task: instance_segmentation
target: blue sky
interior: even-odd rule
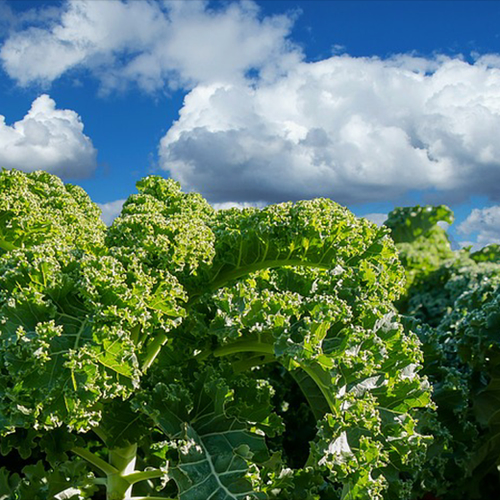
[[[0,123],[0,165],[28,171],[43,168],[84,187],[108,219],[119,211],[121,201],[134,191],[135,181],[152,173],[176,178],[185,189],[199,191],[218,207],[256,205],[325,195],[379,222],[392,207],[419,203],[448,204],[455,212],[457,221],[449,231],[456,242],[481,246],[500,239],[500,1],[371,0],[317,1],[79,0],[49,1],[0,0]]]

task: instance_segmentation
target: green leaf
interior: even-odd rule
[[[273,205],[260,210],[247,209],[242,211],[234,209],[217,212],[211,227],[215,237],[215,256],[211,267],[203,266],[198,278],[191,279],[187,284],[193,296],[206,287],[213,291],[235,280],[258,270],[286,266],[310,266],[315,268],[330,269],[353,265],[370,254],[381,252],[388,244],[386,231],[375,226],[363,219],[357,219],[346,209],[327,199],[315,199],[315,200]]]
[[[445,222],[452,225],[454,218],[453,213],[449,208],[444,205],[434,206],[426,206],[422,207],[417,205],[413,207],[402,207],[394,209],[389,215],[384,225],[390,228],[392,237],[396,243],[412,243],[418,238],[424,236],[440,222]],[[429,246],[432,251],[432,245]]]
[[[150,176],[136,183],[140,194],[130,196],[123,206],[122,213],[108,230],[106,241],[109,248],[122,250],[122,262],[127,261],[131,253],[148,268],[165,270],[179,277],[196,273],[199,266],[203,263],[210,263],[214,255],[213,242],[214,236],[207,224],[213,213],[213,208],[197,193],[182,193],[179,184],[171,179],[164,179],[158,176]]]
[[[41,460],[36,463],[23,468],[22,474],[9,474],[5,468],[0,469],[0,498],[7,500],[83,500],[92,498],[97,489],[92,483],[92,476],[82,461],[69,461],[61,465],[56,469],[46,469]]]
[[[100,210],[80,187],[64,184],[59,178],[46,172],[37,171],[27,174],[14,169],[0,171],[0,191],[3,195],[0,199],[0,253],[18,248],[51,242],[95,249],[103,245],[105,226],[100,219]]]
[[[243,500],[249,498],[266,498],[254,492],[251,482],[244,477],[248,470],[247,462],[251,460],[253,455],[250,450],[255,447],[255,442],[257,438],[247,433],[241,427],[234,425],[234,420],[232,424],[215,425],[214,430],[210,429],[198,433],[187,423],[179,443],[179,464],[168,473],[178,484],[180,500],[200,500],[210,498],[220,500]]]
[[[135,443],[139,443],[147,436],[151,433],[152,422],[141,412],[134,411],[131,406],[130,401],[123,401],[119,399],[115,399],[107,402],[104,406],[103,411],[103,416],[98,430],[105,438],[107,447],[111,449],[122,448]]]
[[[16,473],[12,474],[3,466],[0,470],[0,500],[12,500],[15,498],[14,494],[21,480],[20,476]]]
[[[490,244],[477,251],[470,254],[470,258],[476,262],[489,262],[500,263],[500,245],[496,244]]]
[[[156,384],[154,394],[139,406],[151,416],[161,430],[174,442],[178,452],[178,461],[170,466],[169,475],[178,484],[180,500],[204,500],[208,498],[227,500],[242,500],[246,498],[266,498],[257,492],[249,478],[249,463],[266,461],[269,457],[263,436],[250,431],[247,425],[228,415],[226,408],[226,401],[229,395],[228,389],[212,370],[208,370],[204,375],[199,374],[193,384],[191,398],[186,390],[179,387],[176,392]]]
[[[335,498],[401,500],[410,499],[415,473],[427,459],[428,429],[418,421],[431,407],[427,382],[418,374],[422,360],[419,341],[411,331],[405,331],[392,303],[403,291],[403,271],[387,228],[379,228],[327,199],[278,204],[261,209],[214,211],[199,194],[183,193],[176,182],[152,175],[138,183],[139,193],[128,198],[120,216],[106,232],[96,220],[97,211],[80,190],[42,173],[30,175],[13,172],[0,175],[0,186],[7,195],[0,202],[0,421],[6,449],[15,448],[37,463],[26,466],[15,489],[16,500],[61,500],[65,498],[88,498],[95,491],[87,464],[71,456],[70,449],[110,476],[97,479],[111,498],[133,488],[135,495],[152,495],[157,487],[167,496],[187,500],[264,498],[322,500]],[[475,362],[481,355],[470,342],[459,346]],[[483,340],[490,342],[496,321],[492,311],[485,322],[493,324]],[[432,227],[422,237],[433,234],[442,244],[446,238]],[[100,457],[107,451],[111,466]],[[125,478],[115,472],[127,468]],[[25,434],[25,444],[15,440]],[[294,441],[293,432],[304,434]]]

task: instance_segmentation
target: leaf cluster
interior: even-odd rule
[[[215,500],[247,499],[372,500],[412,498],[418,471],[426,461],[432,440],[428,415],[433,406],[427,381],[420,373],[423,358],[418,337],[404,325],[393,304],[404,289],[404,273],[387,228],[379,228],[326,198],[254,209],[214,211],[199,194],[183,193],[177,183],[154,176],[141,180],[110,229],[98,222],[98,211],[84,193],[48,174],[4,171],[0,174],[0,342],[0,431],[6,459],[19,459],[25,466],[1,469],[0,494],[7,498],[71,498]]]
[[[431,226],[439,220],[452,220],[439,208],[418,208],[405,210],[406,219],[391,217],[395,238],[413,224],[412,213],[428,214],[428,219],[419,225],[428,229],[414,240],[397,244],[403,255],[403,261],[415,263],[410,268],[413,277],[403,300],[398,303],[399,310],[409,317],[423,344],[424,371],[433,385],[433,399],[437,405],[437,420],[434,424],[433,465],[424,472],[427,489],[439,493],[442,499],[490,498],[500,489],[500,480],[497,469],[500,464],[499,409],[500,338],[498,334],[500,323],[500,262],[498,258],[498,245],[491,245],[477,252],[472,252],[467,248],[453,253],[444,237],[435,238],[441,228]],[[411,258],[417,254],[421,254],[417,260]]]

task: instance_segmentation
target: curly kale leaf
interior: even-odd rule
[[[64,183],[57,177],[48,173],[39,171],[28,174],[15,170],[1,170],[0,175],[0,191],[2,195],[0,199],[0,253],[18,248],[26,247],[52,241],[72,246],[96,248],[102,245],[105,233],[105,225],[100,219],[100,210],[80,187]]]
[[[140,399],[139,407],[149,415],[170,440],[169,446],[176,451],[177,459],[168,470],[169,477],[175,481],[178,487],[180,500],[197,500],[203,498],[219,498],[223,500],[244,500],[250,498],[266,498],[256,492],[252,484],[249,463],[265,461],[268,457],[264,437],[251,430],[251,426],[232,416],[228,410],[228,404],[231,399],[231,390],[220,373],[208,368],[204,373],[197,373],[191,377],[191,384],[184,374],[184,380],[168,385],[161,380],[172,380],[167,371],[161,371],[151,381],[154,386],[148,395],[143,395]]]
[[[448,460],[441,483],[448,485],[447,491],[443,492],[443,498],[484,498],[497,489],[500,483],[497,468],[500,463],[500,423],[498,419],[498,412],[500,397],[499,387],[500,345],[498,339],[498,314],[500,287],[498,268],[497,273],[482,281],[459,279],[462,284],[468,284],[453,304],[453,308],[434,330],[424,328],[422,339],[426,362],[424,370],[434,387],[434,399],[437,403],[439,421],[450,435],[449,447],[443,454]],[[458,482],[456,477],[465,478]]]
[[[194,273],[202,263],[210,263],[213,257],[213,234],[207,224],[213,213],[211,206],[198,194],[181,192],[179,184],[170,179],[166,180],[156,176],[150,176],[137,183],[139,194],[130,196],[123,206],[122,213],[108,230],[106,242],[112,253],[126,263],[132,253],[146,268],[166,270],[177,277]]]
[[[229,359],[236,373],[263,373],[261,366],[277,362],[291,372],[309,403],[321,432],[313,433],[308,451],[307,468],[326,491],[336,491],[347,498],[406,498],[410,495],[412,471],[424,461],[428,438],[418,430],[419,409],[430,406],[429,386],[418,374],[422,358],[416,336],[404,332],[391,303],[401,290],[403,276],[393,245],[385,230],[345,214],[345,210],[326,200],[285,204],[262,210],[229,211],[216,216],[213,223],[216,253],[211,267],[201,265],[197,276],[187,280],[187,288],[200,290],[188,304],[189,315],[159,359],[160,366],[188,359],[190,350],[201,363],[213,363],[212,356]],[[259,473],[277,482],[266,489],[287,497],[302,469],[293,469],[288,482],[275,472],[267,472],[264,466]],[[342,442],[350,451],[349,465],[336,451]],[[251,424],[266,432],[266,425],[257,422]],[[280,466],[284,475],[291,464],[285,462]],[[245,420],[245,412],[238,412],[239,419]]]
[[[445,222],[449,224],[453,223],[454,217],[453,212],[447,207],[443,205],[437,206],[426,206],[422,207],[417,205],[413,207],[399,207],[390,212],[387,219],[384,223],[391,231],[391,235],[396,243],[410,243],[414,242],[419,238],[428,234],[436,226],[438,222]]]
[[[497,334],[498,301],[500,282],[500,267],[497,261],[497,248],[493,246],[471,254],[469,249],[449,253],[449,245],[440,228],[434,227],[409,242],[396,243],[402,259],[412,274],[404,300],[397,303],[400,311],[412,317],[421,340],[424,356],[424,372],[433,386],[433,399],[437,405],[437,415],[429,415],[428,420],[435,436],[434,444],[429,451],[429,466],[422,470],[420,482],[444,498],[484,498],[497,488],[500,482],[496,469],[500,452],[499,427],[496,417],[498,411],[497,366],[500,362]],[[394,218],[402,227],[393,227],[394,235],[404,233],[406,218]],[[436,222],[442,210],[438,206],[428,221]],[[409,209],[397,212],[408,214]]]
[[[176,326],[183,313],[182,309],[165,311],[159,306],[154,282],[138,270],[134,273],[127,271],[115,258],[80,254],[81,252],[45,245],[11,251],[0,257],[0,314],[1,336],[0,404],[3,428],[34,426],[49,429],[63,424],[76,429],[87,429],[97,423],[100,417],[99,400],[128,396],[138,385],[141,373],[138,359],[142,348],[140,339],[133,337],[138,328],[152,336],[157,328],[171,329]],[[165,281],[170,293],[169,301],[184,299],[183,291],[175,281]]]
[[[417,337],[404,329],[392,304],[403,290],[403,272],[387,230],[359,219],[332,201],[323,199],[275,205],[262,209],[215,211],[199,195],[182,193],[177,183],[152,176],[138,183],[139,193],[128,198],[121,215],[103,236],[102,225],[87,226],[95,209],[85,208],[73,230],[65,232],[64,219],[58,220],[57,200],[77,191],[51,180],[59,187],[45,204],[44,190],[32,189],[39,221],[52,221],[46,238],[35,236],[28,206],[5,207],[4,251],[0,257],[0,419],[3,435],[34,430],[35,449],[48,451],[51,463],[73,451],[103,473],[99,481],[110,498],[122,499],[158,488],[180,500],[266,498],[297,498],[298,492],[311,499],[409,499],[415,471],[425,460],[429,437],[421,431],[420,418],[431,405],[427,381],[419,375],[422,357]],[[281,380],[270,367],[288,371],[295,391],[302,390],[309,410],[287,412],[273,397]],[[308,427],[303,462],[292,448],[282,449],[288,424],[293,428]],[[79,433],[86,444],[50,446],[56,431]],[[44,175],[16,174],[27,187]],[[44,472],[33,464],[33,485]],[[89,437],[91,429],[101,440],[97,446]],[[28,452],[19,443],[12,438],[12,447]],[[70,490],[63,484],[58,495]]]
[[[441,222],[452,224],[454,219],[453,213],[447,206],[421,206],[397,208],[390,212],[384,225],[390,229],[390,234],[396,244],[402,264],[405,269],[407,280],[407,289],[411,286],[413,282],[425,277],[430,273],[438,269],[444,261],[453,257],[449,239],[445,230],[437,224]]]
[[[487,262],[500,263],[500,245],[496,244],[490,244],[477,251],[470,254],[471,259],[477,262]]]
[[[389,255],[391,251],[388,243],[387,232],[383,227],[379,229],[362,219],[358,219],[346,209],[328,199],[315,200],[273,205],[260,210],[255,209],[218,211],[210,225],[215,237],[215,255],[211,264],[202,266],[198,277],[189,280],[187,284],[192,296],[207,288],[212,292],[232,281],[259,270],[285,266],[294,266],[330,269],[359,265],[360,271],[365,273],[367,281],[374,281],[376,274],[385,275],[377,272],[369,262],[373,255],[378,265],[385,266],[388,276],[397,271],[399,267],[396,257],[376,259],[380,255]],[[399,293],[396,286],[395,294]]]

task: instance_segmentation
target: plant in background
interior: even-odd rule
[[[436,270],[447,260],[454,256],[447,233],[438,223],[452,224],[454,219],[453,213],[447,206],[441,205],[439,206],[429,206],[399,207],[390,212],[384,225],[390,229],[391,236],[395,243],[406,274],[406,289],[410,288],[414,283],[426,278],[429,274]]]
[[[21,500],[105,498],[109,500],[174,499],[184,500],[307,499],[410,499],[416,473],[423,464],[431,437],[423,433],[419,418],[431,407],[428,383],[418,374],[423,357],[416,336],[403,328],[393,304],[403,288],[403,273],[387,228],[379,228],[326,199],[280,204],[261,209],[214,211],[200,195],[183,193],[175,182],[151,176],[137,183],[139,193],[128,198],[120,216],[108,230],[98,219],[98,210],[83,192],[46,173],[1,172],[0,179],[0,407],[1,450],[8,465],[0,470],[0,497]]]
[[[452,252],[444,231],[436,225],[440,219],[451,223],[452,213],[444,207],[415,207],[397,210],[389,215],[389,224],[393,237],[412,278],[404,300],[398,303],[400,311],[407,316],[422,340],[424,355],[424,371],[433,385],[433,399],[437,405],[438,422],[433,423],[434,444],[429,453],[431,466],[424,469],[427,484],[443,498],[450,500],[493,497],[500,488],[500,478],[497,470],[500,465],[500,422],[499,418],[500,386],[500,263],[498,245],[491,245],[473,253],[469,248]],[[402,238],[401,234],[410,232],[417,237]],[[422,229],[417,235],[416,227]]]

